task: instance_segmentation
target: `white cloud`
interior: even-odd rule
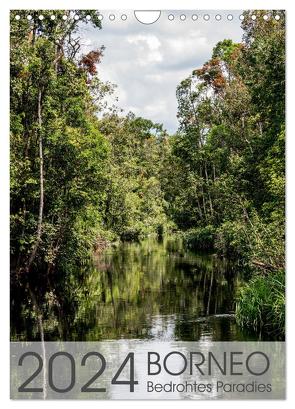
[[[136,61],[138,65],[142,67],[151,63],[156,63],[162,61],[163,57],[160,51],[161,43],[158,38],[154,35],[144,35],[141,34],[137,35],[127,36],[127,43],[135,46],[137,51],[137,59]]]
[[[157,82],[159,83],[163,81],[164,77],[164,75],[162,74],[149,74],[149,73],[145,75],[145,79],[149,82],[151,81],[153,82]]]
[[[157,50],[161,45],[161,43],[157,37],[153,35],[144,35],[140,34],[142,35],[128,36],[127,38],[127,42],[131,44],[135,44],[137,45],[141,43],[146,43],[149,49],[152,50]]]
[[[84,45],[87,40],[87,50],[105,45],[106,49],[101,63],[98,67],[99,75],[103,81],[108,80],[118,85],[117,92],[119,99],[119,105],[127,112],[131,110],[137,115],[146,117],[156,122],[162,122],[169,132],[174,132],[178,127],[176,115],[177,111],[177,103],[175,93],[177,85],[195,69],[208,60],[216,43],[226,38],[230,38],[236,41],[241,41],[242,33],[238,17],[241,11],[233,11],[234,20],[230,22],[225,17],[229,12],[218,11],[223,17],[221,22],[216,22],[213,18],[208,21],[204,21],[202,16],[207,13],[212,15],[212,11],[202,11],[197,21],[192,21],[189,17],[190,12],[186,10],[187,18],[185,22],[180,21],[179,16],[182,11],[172,11],[175,16],[175,21],[169,21],[167,17],[171,12],[163,12],[159,21],[151,25],[142,25],[135,19],[132,11],[123,12],[128,15],[127,21],[123,22],[118,18],[114,23],[105,18],[102,24],[103,28],[99,30],[92,28],[88,25],[83,27],[80,33]],[[115,16],[119,13],[114,11]]]

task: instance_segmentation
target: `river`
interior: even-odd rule
[[[159,240],[153,236],[137,243],[121,243],[116,246],[110,247],[95,257],[91,266],[87,265],[79,277],[67,279],[66,283],[61,284],[56,281],[47,289],[40,309],[43,313],[45,340],[92,341],[127,339],[167,341],[173,340],[192,341],[200,340],[217,341],[240,341],[255,340],[259,337],[239,328],[235,321],[235,298],[239,287],[243,282],[243,274],[226,260],[220,260],[214,254],[190,252],[183,247],[181,240],[169,236]],[[39,340],[38,329],[29,298],[22,297],[15,289],[12,293],[12,312],[11,316],[12,340]]]

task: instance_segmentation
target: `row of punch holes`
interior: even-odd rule
[[[196,13],[189,16],[185,14],[181,14],[178,16],[173,15],[175,14],[168,14],[167,18],[169,21],[173,21],[179,18],[180,21],[184,21],[190,18],[194,21],[201,19],[208,21],[213,18],[217,21],[221,21],[223,17],[219,14],[212,16],[205,14],[199,17]],[[126,14],[121,14],[116,17],[113,13],[106,16],[99,14],[98,18],[101,20],[107,18],[111,21],[119,20],[126,21],[128,18]],[[233,14],[228,14],[224,17],[229,21],[235,20]],[[265,20],[269,20],[272,16],[266,14],[261,17]],[[278,21],[281,18],[280,15],[275,15],[273,18]],[[65,22],[68,18],[68,15],[64,15],[61,17]],[[242,13],[239,17],[240,21],[244,20],[244,15]],[[257,17],[254,13],[251,17],[253,21],[257,19]],[[30,15],[25,16],[29,21],[34,18]],[[44,18],[44,16],[39,14],[38,19],[42,21]],[[56,16],[53,14],[50,16],[51,20],[55,20]],[[20,20],[21,16],[17,14],[15,17],[16,20]],[[87,14],[86,19],[90,21],[92,16],[88,15]],[[78,20],[80,16],[76,15],[73,17]]]

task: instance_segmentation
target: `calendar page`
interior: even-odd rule
[[[285,399],[285,12],[281,10],[64,10],[23,9],[10,11],[10,303],[11,399],[208,399]]]

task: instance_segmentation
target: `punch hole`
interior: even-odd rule
[[[221,16],[220,14],[217,14],[215,17],[216,20],[219,21],[220,21],[222,17]]]
[[[204,18],[205,21],[209,21],[210,17],[208,14],[205,14],[203,18]]]
[[[234,20],[233,19],[233,15],[232,14],[228,14],[230,15],[227,15],[227,19],[230,21]]]
[[[109,16],[109,20],[112,21],[116,20],[115,19],[115,15],[114,14],[110,14]]]
[[[180,20],[182,21],[186,20],[186,15],[182,14],[181,16],[180,14]]]
[[[174,15],[173,14],[169,14],[168,16],[168,20],[173,21],[174,19]]]
[[[121,16],[121,20],[126,21],[127,19],[127,15],[126,14],[122,14]]]
[[[195,14],[192,15],[192,20],[195,21],[198,19],[198,16]]]
[[[145,24],[152,24],[156,22],[160,17],[161,15],[161,11],[143,10],[135,10],[134,13],[135,17],[140,23]]]

